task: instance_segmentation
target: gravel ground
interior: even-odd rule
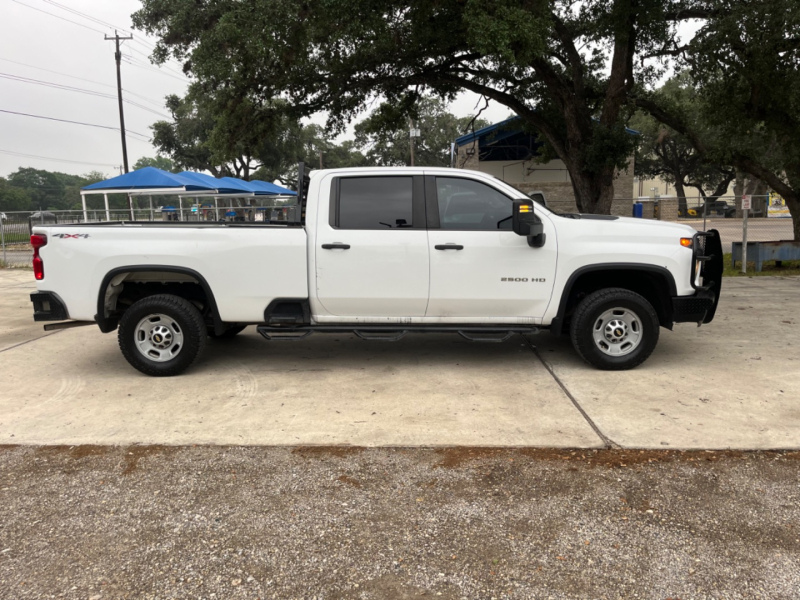
[[[252,447],[6,447],[0,447],[0,598],[46,598],[409,598],[421,596],[449,598],[797,598],[800,590],[800,453],[663,452],[614,450],[584,451],[465,449],[260,448]]]

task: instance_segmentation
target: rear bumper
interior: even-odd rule
[[[68,311],[64,303],[55,293],[49,292],[35,292],[30,295],[34,308],[34,321],[60,321],[69,319]]]

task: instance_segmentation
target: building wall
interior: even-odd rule
[[[675,197],[676,193],[674,185],[667,183],[660,178],[650,179],[635,177],[632,183],[632,195],[634,198],[655,197]],[[690,187],[684,189],[687,198],[699,198],[700,195],[696,188]],[[734,189],[735,181],[729,185],[728,189],[724,195],[731,196],[735,195]]]
[[[531,161],[481,161],[480,170],[513,185],[542,182],[548,182],[570,183],[570,177],[565,165],[562,160],[555,160],[542,164]]]
[[[554,160],[544,164],[538,164],[532,161],[479,161],[476,141],[458,148],[458,155],[456,163],[457,168],[477,170],[494,176],[510,184],[527,194],[532,191],[540,191],[544,193],[548,205],[561,212],[578,212],[573,189],[568,172],[562,160]],[[633,198],[629,192],[634,186],[634,158],[631,157],[627,168],[617,172],[614,182],[614,199],[612,203],[611,214],[631,217]],[[475,150],[471,157],[466,155],[471,148]]]

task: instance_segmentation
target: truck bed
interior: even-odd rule
[[[255,223],[155,222],[105,222],[92,224],[46,225],[34,226],[33,233],[47,235],[47,245],[39,250],[44,263],[44,279],[39,282],[39,291],[56,291],[67,308],[71,320],[93,320],[98,311],[98,294],[104,278],[113,271],[128,267],[137,269],[138,275],[150,281],[164,278],[148,276],[146,267],[162,266],[197,274],[205,280],[215,295],[221,320],[229,322],[261,322],[266,307],[272,299],[279,297],[308,298],[307,239],[305,229],[295,226]],[[181,276],[177,274],[166,280],[181,281]]]

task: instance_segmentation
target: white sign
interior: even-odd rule
[[[751,197],[750,195],[743,195],[742,198],[742,210],[751,210],[752,206]]]

